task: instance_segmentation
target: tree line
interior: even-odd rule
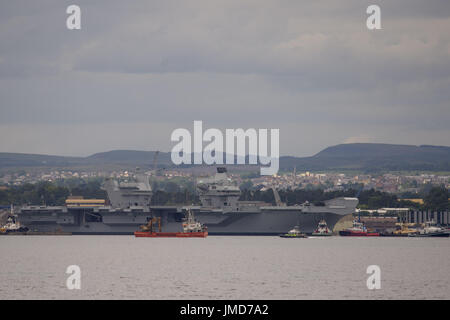
[[[76,182],[69,180],[65,181],[51,182],[39,182],[35,184],[26,184],[18,186],[14,186],[0,191],[0,205],[42,205],[57,206],[64,205],[66,199],[70,196],[81,196],[85,198],[93,198],[106,199],[106,192],[101,189],[101,183],[99,180],[95,180],[86,182]]]
[[[313,189],[279,190],[280,200],[288,205],[302,204],[307,201],[316,205],[323,205],[326,200],[338,197],[353,197],[358,196],[360,209],[377,209],[385,207],[397,208],[402,207],[408,207],[418,210],[424,210],[443,211],[450,210],[449,196],[449,190],[442,186],[435,186],[422,196],[424,204],[399,199],[397,195],[374,190],[368,190],[358,191],[352,188],[346,190],[326,192],[322,189]],[[78,183],[71,181],[53,183],[49,182],[40,182],[36,184],[27,184],[11,187],[0,191],[0,205],[27,205],[48,205],[52,206],[63,205],[69,196],[82,196],[87,199],[92,198],[107,199],[107,194],[101,187],[101,180],[90,181]],[[154,189],[151,205],[200,204],[199,195],[190,188],[176,188],[171,184],[166,190]],[[244,201],[262,201],[275,205],[275,198],[272,190],[262,190],[242,189],[240,199]]]
[[[300,204],[308,201],[316,205],[323,205],[326,200],[338,197],[353,197],[357,196],[359,200],[359,208],[363,209],[396,208],[407,207],[417,210],[422,210],[445,211],[450,210],[449,194],[449,190],[442,186],[434,186],[426,194],[422,195],[424,202],[423,204],[418,203],[401,199],[397,195],[372,189],[359,191],[352,188],[340,191],[336,191],[326,192],[322,189],[318,189],[310,190],[306,189],[286,190],[279,190],[280,200],[288,205]],[[272,190],[260,191],[261,190],[253,191],[249,189],[242,190],[241,200],[254,201],[262,201],[275,204],[275,198]]]

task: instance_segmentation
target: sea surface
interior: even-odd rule
[[[341,237],[294,239],[286,239],[275,237],[209,237],[204,239],[148,238],[135,238],[131,236],[1,236],[0,241],[0,299],[450,299],[450,238],[347,238]],[[66,286],[68,265],[78,265],[81,271],[81,289],[69,290]],[[369,290],[367,286],[367,268],[372,264],[380,267],[381,289]]]

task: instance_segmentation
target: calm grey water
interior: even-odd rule
[[[235,299],[450,299],[450,239],[376,238],[344,238],[340,237],[297,239],[284,239],[276,237],[209,237],[205,239],[139,239],[129,236],[4,236],[0,238],[0,299]],[[68,290],[66,286],[66,268],[70,265],[78,265],[81,269],[81,290]],[[366,285],[367,277],[366,270],[368,265],[378,265],[381,269],[381,290],[369,290]]]

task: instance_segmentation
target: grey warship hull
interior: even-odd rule
[[[229,213],[224,216],[213,215],[219,222],[211,222],[211,217],[209,213],[207,218],[204,215],[196,213],[196,217],[199,222],[204,223],[208,228],[208,234],[213,235],[277,235],[286,233],[294,227],[298,225],[302,232],[309,234],[313,233],[318,224],[321,219],[325,219],[332,230],[337,222],[343,217],[333,213],[327,213],[304,215],[293,212],[270,212],[256,213],[248,213],[244,216],[239,213]]]
[[[236,211],[224,212],[221,210],[207,210],[200,208],[194,212],[197,220],[207,226],[210,235],[279,235],[287,232],[296,226],[298,226],[302,232],[309,234],[314,232],[319,222],[324,219],[331,230],[343,216],[354,213],[358,200],[354,198],[337,198],[326,201],[324,206],[266,206],[245,210],[245,207],[240,207],[241,211]]]
[[[57,232],[70,233],[74,235],[132,235],[140,226],[145,224],[153,217],[161,217],[162,232],[181,232],[184,214],[180,208],[162,206],[147,212],[130,210],[90,209],[76,210],[64,207],[48,207],[38,208],[28,207],[22,208],[18,214],[19,221],[33,232],[45,232],[52,233]],[[242,212],[226,212],[211,210],[194,210],[196,220],[207,226],[210,235],[277,235],[287,232],[298,225],[304,233],[312,233],[321,219],[325,219],[331,230],[337,222],[346,214],[350,214],[355,210],[351,205],[340,211],[325,208],[312,212],[305,212],[295,207],[264,207],[259,210]]]
[[[18,213],[18,220],[32,232],[55,233],[69,233],[73,235],[130,235],[139,230],[141,225],[145,225],[153,217],[161,217],[162,232],[180,232],[182,229],[182,220],[184,215],[177,211],[176,207],[167,207],[162,210],[159,208],[153,210],[145,211],[139,208],[126,210],[115,210],[108,208],[92,208],[76,209],[64,207],[24,207]]]

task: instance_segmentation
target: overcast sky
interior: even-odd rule
[[[17,1],[0,0],[0,151],[82,156],[115,149],[155,150],[170,151],[174,143],[170,142],[170,133],[177,128],[192,128],[194,120],[203,120],[204,128],[280,128],[280,153],[307,157],[330,145],[352,142],[380,142],[384,143],[450,145],[450,0],[431,0],[271,1],[260,0],[150,1],[123,0],[95,1]],[[382,30],[368,30],[366,8],[371,4],[381,5]],[[81,30],[68,30],[66,9],[71,3],[81,6]]]

